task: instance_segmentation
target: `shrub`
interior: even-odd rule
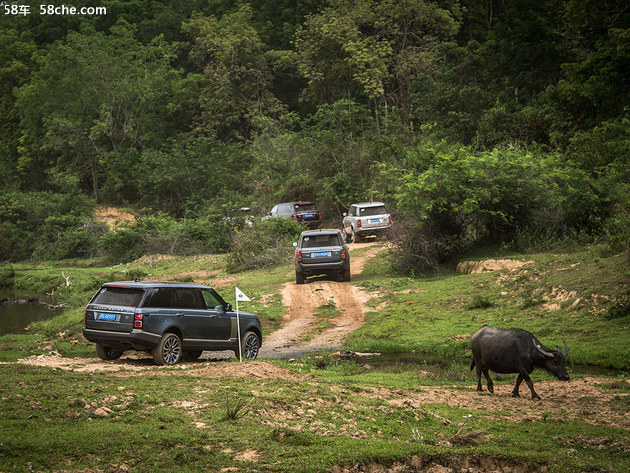
[[[145,254],[168,254],[187,255],[203,253],[213,253],[225,251],[229,248],[230,242],[229,228],[222,222],[218,221],[214,222],[201,219],[184,219],[178,220],[165,214],[160,213],[150,216],[140,216],[135,222],[126,224],[119,229],[109,233],[101,238],[99,242],[99,248],[108,259],[125,262],[131,261]]]
[[[610,212],[611,202],[610,192],[602,189],[593,178],[552,156],[540,156],[514,149],[474,152],[466,148],[442,147],[408,155],[399,168],[380,168],[385,191],[394,198],[398,208],[403,214],[399,233],[392,239],[397,252],[394,265],[406,272],[434,269],[455,259],[465,252],[481,246],[497,244],[545,244],[578,235],[581,240],[592,241],[600,230],[602,223]]]
[[[26,259],[35,256],[42,258],[63,258],[88,256],[96,250],[96,242],[103,229],[95,224],[92,218],[93,201],[88,196],[60,194],[48,192],[33,192],[29,193],[13,192],[0,192],[0,245],[0,260],[14,261]]]
[[[235,232],[232,243],[232,249],[228,256],[226,269],[231,272],[236,272],[251,269],[259,269],[277,265],[289,261],[293,253],[292,242],[297,241],[301,232],[306,229],[304,225],[288,219],[269,219]]]
[[[7,265],[5,266],[0,266],[0,287],[12,287],[14,284],[14,279],[15,273],[14,269],[12,265]]]

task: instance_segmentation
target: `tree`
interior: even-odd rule
[[[95,199],[99,201],[101,190],[105,188],[120,201],[123,191],[129,182],[129,173],[140,150],[161,137],[168,136],[169,128],[164,126],[172,96],[173,83],[181,74],[170,66],[176,50],[173,45],[165,44],[159,36],[149,46],[143,46],[136,41],[129,27],[122,24],[113,28],[109,36],[86,27],[79,32],[70,33],[65,41],[55,43],[39,56],[39,68],[18,92],[18,102],[22,109],[22,128],[20,166],[23,172],[41,166],[52,169],[57,173],[90,185]]]
[[[309,16],[302,31],[299,32],[296,44],[301,58],[300,69],[309,82],[306,94],[309,98],[330,103],[340,99],[353,99],[372,104],[375,113],[386,112],[393,107],[401,108],[407,124],[411,113],[410,86],[413,76],[419,72],[432,73],[438,64],[437,46],[442,42],[451,40],[458,30],[460,14],[457,2],[436,3],[422,0],[337,0],[320,13]]]
[[[193,45],[190,53],[203,74],[200,101],[201,114],[198,118],[194,128],[199,132],[214,134],[222,138],[245,138],[249,135],[254,119],[259,116],[280,116],[286,109],[270,91],[273,79],[271,64],[271,56],[265,53],[264,45],[251,25],[252,10],[244,5],[236,12],[223,15],[220,19],[213,16],[204,17],[196,15],[181,28],[192,37]]]

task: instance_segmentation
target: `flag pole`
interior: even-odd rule
[[[240,325],[240,321],[239,302],[240,300],[245,301],[251,301],[251,299],[246,296],[238,287],[235,287],[236,310],[237,322],[238,341],[239,349],[239,359],[242,364],[242,343]]]
[[[236,304],[237,324],[237,334],[238,338],[239,354],[239,362],[242,363],[242,352],[241,341],[240,324],[239,305],[239,301],[238,303],[239,298],[237,296],[236,300]]]

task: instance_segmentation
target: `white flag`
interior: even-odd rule
[[[236,296],[236,300],[241,302],[248,301],[252,301],[237,287],[235,287]]]

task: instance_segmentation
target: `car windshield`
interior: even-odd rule
[[[130,307],[137,307],[139,304],[144,294],[144,290],[136,288],[120,287],[104,287],[99,292],[91,303],[105,305],[114,305]]]
[[[360,210],[360,215],[363,216],[370,216],[387,214],[387,212],[385,206],[376,206],[374,207],[362,207]]]
[[[322,235],[308,235],[303,237],[302,244],[302,248],[313,248],[335,246],[341,246],[338,234],[324,234]]]
[[[294,208],[298,211],[315,211],[316,209],[315,205],[312,203],[301,203],[297,204],[294,204]]]

